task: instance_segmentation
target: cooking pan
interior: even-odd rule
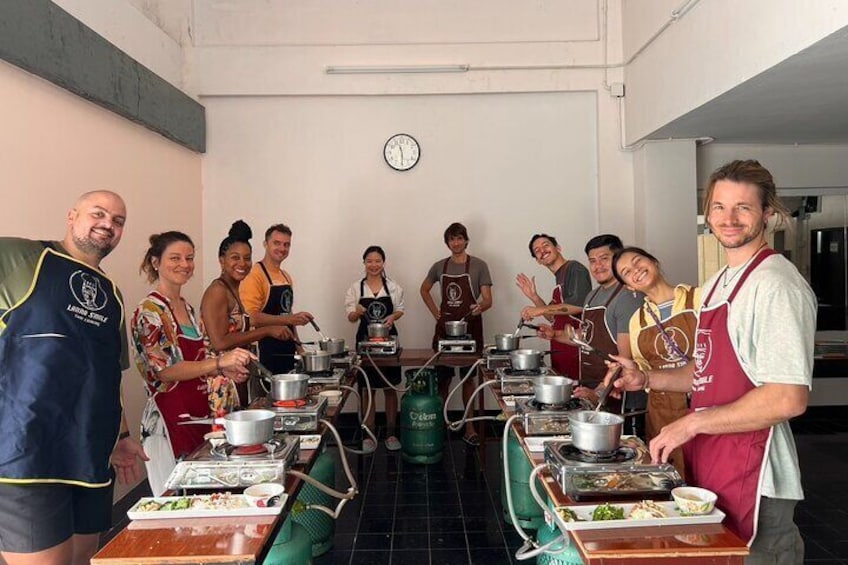
[[[497,334],[495,337],[495,346],[498,351],[512,351],[518,348],[520,337],[514,334]]]
[[[303,365],[304,371],[308,373],[324,372],[332,370],[332,355],[327,351],[305,351],[299,355]]]
[[[542,363],[542,359],[546,352],[532,349],[517,349],[510,352],[510,360],[512,368],[516,370],[530,370],[530,371],[539,369]]]
[[[345,353],[345,340],[342,338],[327,338],[317,342],[322,351],[325,351],[331,355],[340,355]]]
[[[444,322],[445,330],[447,336],[452,337],[464,337],[467,333],[467,323],[463,320],[456,321],[448,321]]]
[[[597,412],[589,410],[583,410],[568,415],[572,440],[572,444],[578,449],[585,452],[600,453],[611,453],[619,448],[623,424],[623,416],[606,412]]]
[[[574,381],[566,377],[550,375],[550,376],[537,377],[533,379],[534,392],[536,401],[543,404],[547,404],[560,405],[565,403],[571,398]]]
[[[308,388],[309,375],[296,373],[275,374],[270,378],[271,389],[269,394],[274,401],[284,401],[297,400],[306,397]]]
[[[224,426],[227,441],[230,445],[239,446],[260,445],[268,442],[273,438],[275,413],[269,410],[255,409],[250,409],[229,413],[222,418],[208,419],[195,419],[184,422],[179,422],[180,425],[193,424],[218,424]]]
[[[388,325],[382,322],[372,322],[367,325],[368,339],[380,338],[388,338],[390,329]]]

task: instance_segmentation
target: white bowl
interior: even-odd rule
[[[247,501],[250,506],[261,507],[266,507],[270,498],[284,494],[284,485],[277,483],[259,483],[246,488],[243,493]]]
[[[697,487],[676,487],[671,492],[672,496],[678,508],[682,514],[691,515],[699,515],[708,514],[713,511],[717,499],[717,495],[709,490]]]
[[[342,391],[338,390],[324,390],[319,393],[319,396],[327,398],[328,404],[331,405],[337,405],[340,403],[342,396]]]

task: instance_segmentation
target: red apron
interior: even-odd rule
[[[572,378],[579,378],[580,370],[580,354],[579,349],[573,346],[562,343],[555,340],[551,340],[551,364],[553,368],[558,374]],[[559,315],[553,317],[553,321],[552,325],[554,330],[563,330],[568,324],[576,330],[580,328],[580,324],[568,316]],[[551,304],[562,304],[562,285],[557,285],[553,290]]]
[[[441,293],[442,297],[440,307],[440,319],[436,321],[435,332],[432,346],[436,351],[438,340],[446,337],[445,322],[450,321],[458,321],[467,315],[473,307],[477,305],[477,299],[472,288],[469,272],[472,257],[468,255],[466,260],[463,274],[455,275],[446,274],[450,258],[445,259],[440,280]],[[467,316],[468,332],[476,343],[477,351],[482,351],[483,341],[483,334],[482,315]]]
[[[592,347],[609,354],[618,355],[617,337],[612,335],[606,323],[606,309],[624,287],[619,283],[615,290],[604,304],[599,306],[588,306],[603,287],[598,287],[588,298],[584,307],[582,317],[584,324],[587,328],[585,339]],[[604,361],[596,355],[582,352],[580,354],[581,359],[580,382],[582,386],[593,388],[597,387],[606,375],[607,367]]]
[[[716,435],[698,435],[684,445],[685,462],[693,483],[718,493],[717,505],[727,513],[726,526],[750,545],[755,536],[762,475],[772,428],[750,432]],[[695,369],[691,407],[694,411],[732,403],[756,387],[739,362],[728,331],[729,306],[751,272],[765,259],[776,252],[771,249],[764,249],[745,270],[727,300],[711,306],[707,306],[720,280],[717,279],[701,308],[696,336]]]
[[[209,418],[210,411],[207,380],[202,377],[176,383],[174,387],[166,392],[159,392],[153,397],[166,425],[175,457],[179,458],[190,453],[204,442],[204,436],[212,428],[207,425],[178,425],[178,422],[187,420],[178,416],[185,413],[202,418]],[[184,336],[178,323],[178,345],[185,361],[201,360],[207,358],[202,336],[195,338]]]

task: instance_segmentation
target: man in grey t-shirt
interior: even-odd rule
[[[483,349],[483,329],[481,313],[492,307],[492,281],[487,264],[480,259],[469,255],[466,250],[469,240],[467,229],[461,223],[452,223],[444,233],[444,241],[451,252],[451,256],[434,263],[421,285],[420,292],[423,300],[436,321],[433,342],[434,350],[438,341],[446,336],[445,322],[465,319],[468,323],[468,334],[475,340],[478,353]],[[439,393],[446,400],[451,379],[454,374],[454,368],[436,366],[439,373]],[[466,423],[464,441],[471,445],[479,445],[479,440],[472,423]],[[472,375],[463,385],[463,400],[467,406],[475,386],[475,379]],[[438,307],[430,292],[437,282],[440,286],[441,301]]]

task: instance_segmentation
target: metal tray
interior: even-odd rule
[[[286,463],[284,460],[265,460],[263,461],[182,461],[177,464],[165,484],[165,488],[170,490],[187,489],[228,489],[245,487],[264,482],[284,483]]]
[[[646,499],[661,500],[668,500],[672,489],[683,484],[683,480],[675,468],[671,464],[649,465],[636,465],[602,466],[565,466],[565,482],[564,489],[567,495],[576,501]]]

